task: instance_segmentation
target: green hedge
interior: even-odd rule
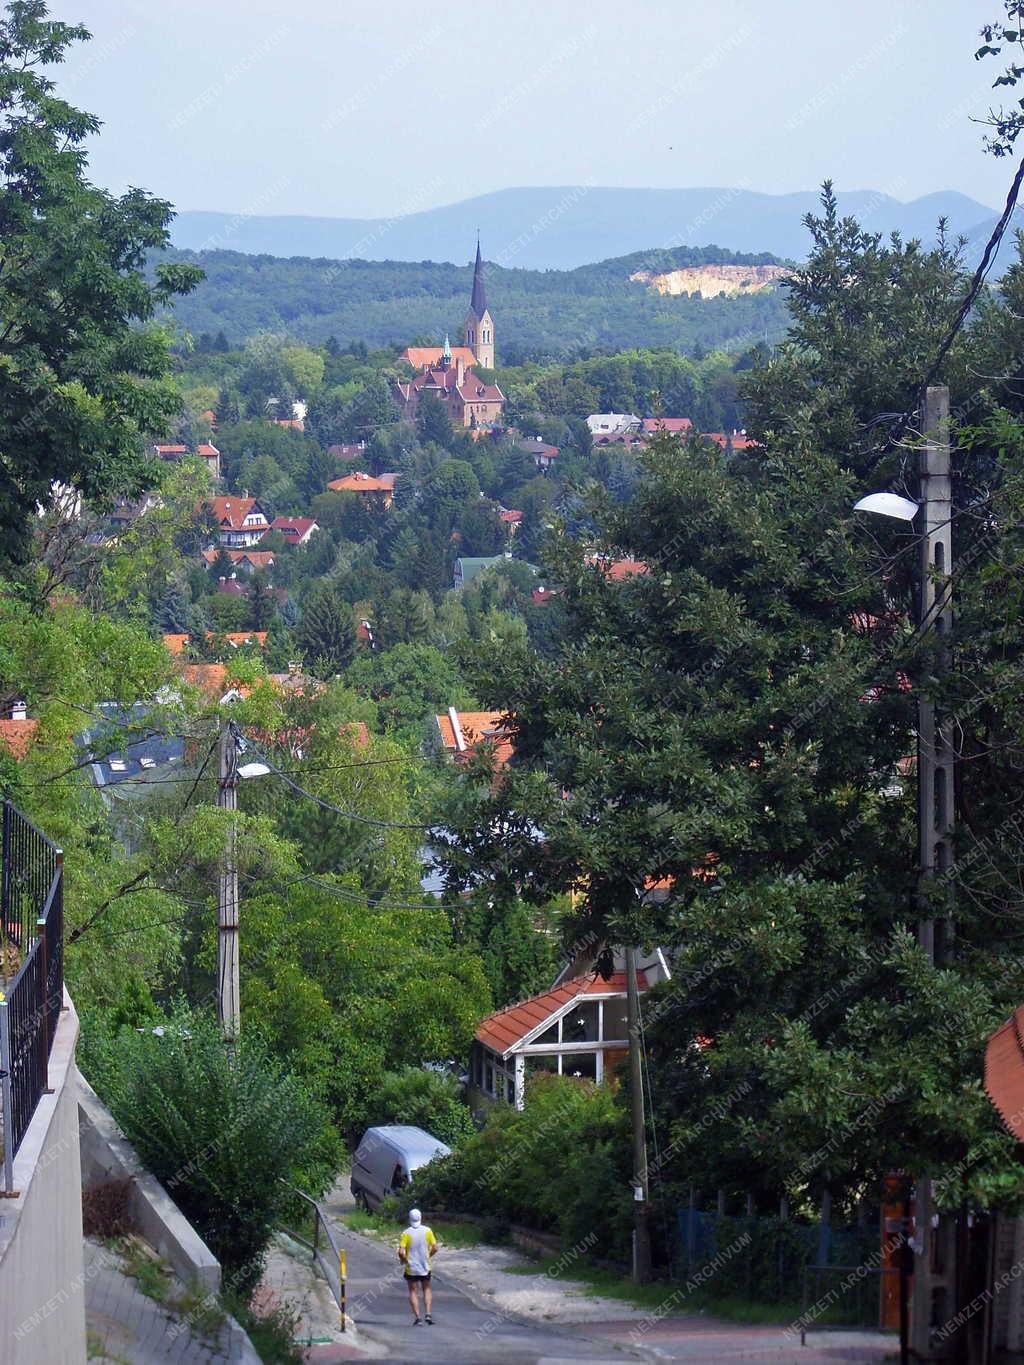
[[[418,1173],[403,1204],[417,1203],[429,1214],[470,1213],[559,1234],[568,1248],[598,1231],[594,1254],[611,1259],[628,1259],[631,1227],[630,1148],[627,1121],[612,1088],[563,1077],[547,1076],[532,1080],[522,1112],[500,1104],[491,1110],[485,1127],[448,1158],[437,1159]]]

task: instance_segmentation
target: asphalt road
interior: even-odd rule
[[[348,1310],[360,1334],[384,1347],[390,1354],[377,1358],[418,1365],[501,1362],[505,1365],[557,1365],[564,1361],[588,1360],[593,1365],[644,1359],[628,1350],[606,1346],[562,1328],[525,1324],[476,1304],[456,1286],[446,1281],[443,1264],[444,1248],[436,1253],[433,1277],[433,1326],[414,1327],[400,1266],[393,1250],[349,1231],[338,1215],[345,1210],[337,1190],[328,1205],[340,1243],[347,1252]]]

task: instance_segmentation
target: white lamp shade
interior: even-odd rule
[[[913,520],[919,510],[919,504],[911,500],[890,492],[880,492],[867,495],[854,504],[854,511],[865,511],[909,522]]]
[[[239,778],[244,779],[259,777],[269,774],[271,770],[266,764],[256,761],[252,761],[239,766],[237,770],[237,774]]]

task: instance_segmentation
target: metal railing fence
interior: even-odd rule
[[[40,1099],[48,1089],[48,1063],[63,1001],[63,853],[9,800],[4,800],[2,812],[2,857],[0,861],[0,1098],[2,1102],[3,1154],[3,1194],[13,1195],[13,1162]]]

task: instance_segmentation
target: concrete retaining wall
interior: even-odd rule
[[[78,1074],[78,1115],[82,1188],[87,1190],[112,1181],[130,1181],[128,1214],[134,1228],[173,1268],[183,1281],[198,1281],[208,1292],[216,1293],[220,1290],[221,1274],[219,1262],[158,1181],[144,1167],[112,1116],[86,1080]]]
[[[85,1308],[75,1053],[79,1029],[78,1018],[66,993],[51,1053],[48,1078],[53,1093],[42,1095],[14,1162],[14,1183],[18,1198],[0,1200],[0,1359],[7,1365],[83,1365],[86,1360]]]

